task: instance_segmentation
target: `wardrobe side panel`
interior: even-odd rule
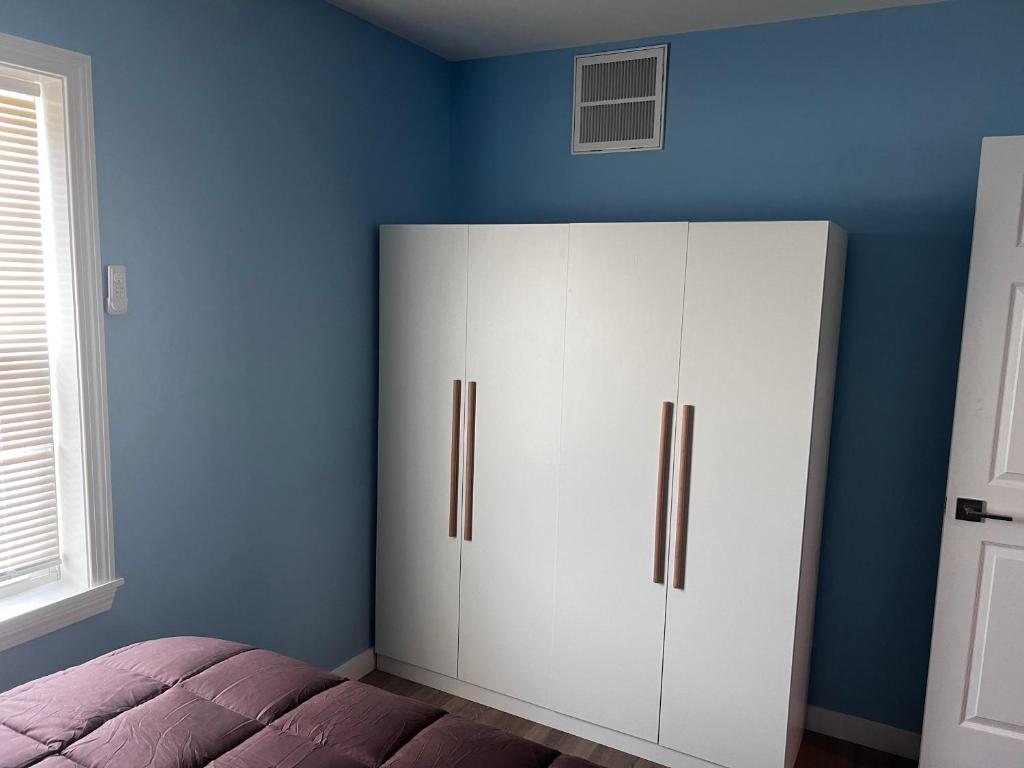
[[[826,486],[836,363],[845,272],[846,248],[846,233],[835,225],[830,225],[827,240],[827,262],[825,268],[812,432],[807,485],[807,502],[797,615],[791,690],[786,765],[791,766],[795,763],[803,737],[806,715],[807,697],[824,501]]]

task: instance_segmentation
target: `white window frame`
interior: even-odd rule
[[[77,390],[60,394],[73,407],[77,404],[80,432],[80,477],[71,478],[76,492],[82,494],[82,514],[60,522],[62,564],[59,579],[42,578],[17,588],[0,588],[0,651],[17,645],[110,609],[116,592],[123,582],[115,573],[106,376],[91,69],[91,58],[85,55],[0,33],[0,65],[18,70],[18,75],[41,85],[44,101],[64,113],[69,235],[74,302],[74,332],[77,345]]]

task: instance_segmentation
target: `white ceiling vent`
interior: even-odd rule
[[[649,47],[577,56],[575,60],[572,154],[662,149],[663,144],[663,127],[667,44]]]

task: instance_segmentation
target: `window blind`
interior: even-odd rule
[[[0,79],[0,585],[23,576],[45,571],[59,564],[58,516],[48,340],[44,252],[40,108],[38,91],[33,95],[32,83],[22,83],[18,89]]]

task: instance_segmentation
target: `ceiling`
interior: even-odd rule
[[[452,61],[569,47],[700,30],[729,27],[928,3],[938,0],[328,0],[339,7],[414,42]]]

